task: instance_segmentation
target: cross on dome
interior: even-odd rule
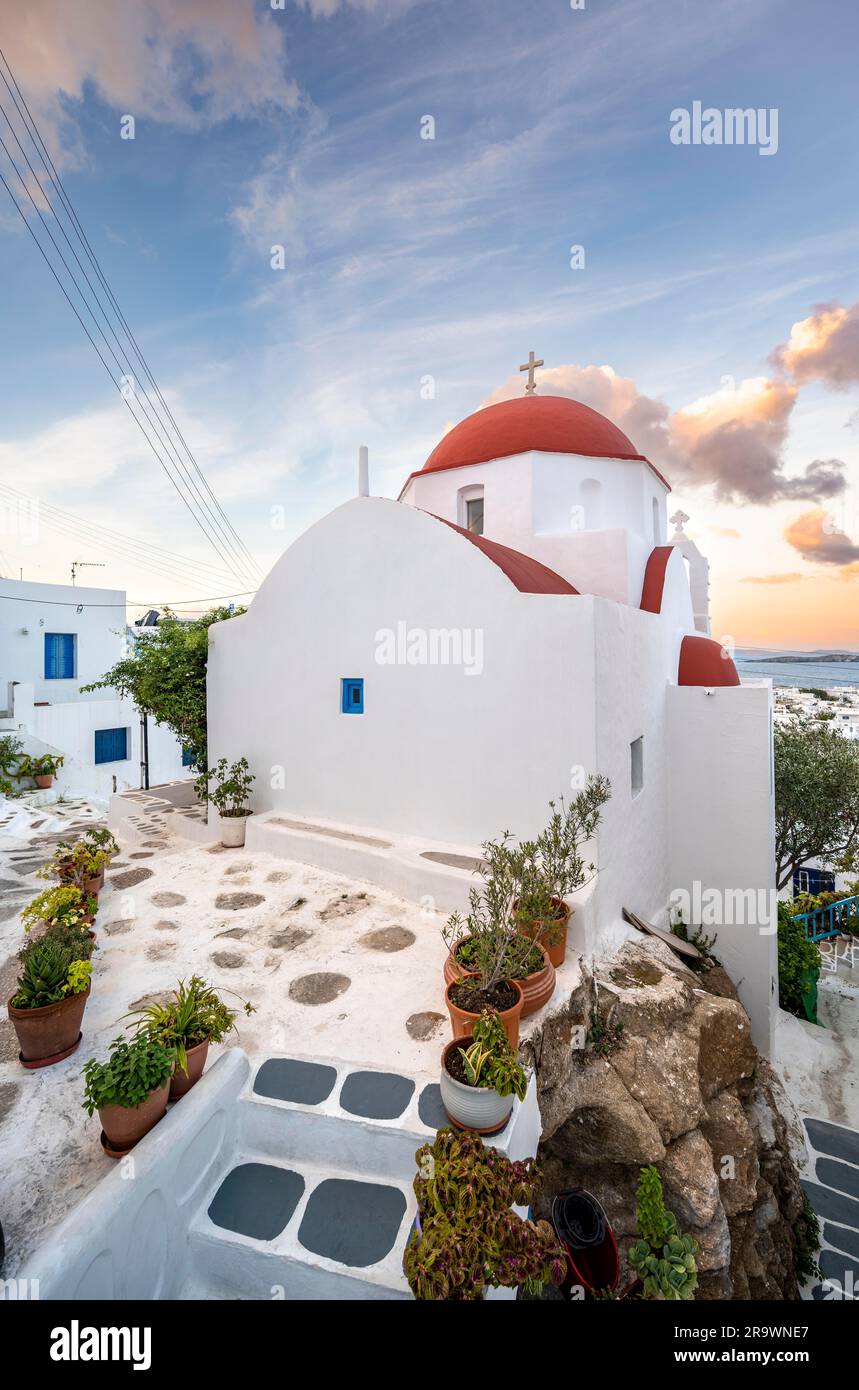
[[[533,394],[536,392],[535,373],[536,368],[541,367],[545,364],[543,359],[536,359],[532,349],[529,354],[529,359],[527,363],[522,364],[519,368],[520,372],[528,372],[528,379],[525,389],[525,394]]]

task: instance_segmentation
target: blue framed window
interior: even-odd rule
[[[44,637],[44,679],[74,679],[76,674],[76,634],[45,632]]]
[[[114,728],[108,729],[96,730],[94,734],[94,764],[100,764],[128,760],[128,728]]]
[[[194,754],[192,749],[187,747],[182,747],[182,766],[187,767],[191,766],[194,760]]]
[[[341,712],[345,714],[364,714],[364,678],[342,678],[341,683]]]

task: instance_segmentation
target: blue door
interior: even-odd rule
[[[44,633],[44,679],[74,679],[76,662],[76,634]]]
[[[127,728],[95,730],[94,759],[95,764],[100,764],[128,760],[128,732]]]

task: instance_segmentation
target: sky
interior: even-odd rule
[[[355,493],[357,446],[370,447],[371,492],[394,496],[451,425],[485,403],[523,390],[517,368],[532,348],[545,361],[537,390],[580,398],[615,420],[673,484],[671,502],[710,561],[713,634],[743,647],[859,649],[859,306],[856,66],[859,12],[838,0],[532,0],[146,0],[123,6],[109,0],[2,0],[0,42],[105,276],[209,485],[263,574],[306,526]],[[125,588],[135,605],[193,607],[250,589],[253,580],[220,523],[202,532],[155,458],[65,300],[4,186],[0,191],[0,573],[67,583],[72,560],[87,562],[77,582]],[[705,142],[678,143],[693,103],[718,113],[737,107],[761,112],[750,143]],[[0,168],[42,239],[57,224],[0,114],[0,131],[34,198],[31,204],[1,147]],[[0,83],[0,106],[16,121],[8,89]],[[37,529],[27,500],[42,503]]]

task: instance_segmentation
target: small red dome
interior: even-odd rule
[[[647,461],[620,429],[592,408],[567,397],[534,394],[503,401],[475,412],[450,430],[432,452],[420,472],[426,473],[484,462],[495,458],[535,451]]]
[[[733,660],[716,640],[703,636],[686,635],[682,640],[679,659],[678,682],[679,686],[718,687],[739,686],[741,681]]]

